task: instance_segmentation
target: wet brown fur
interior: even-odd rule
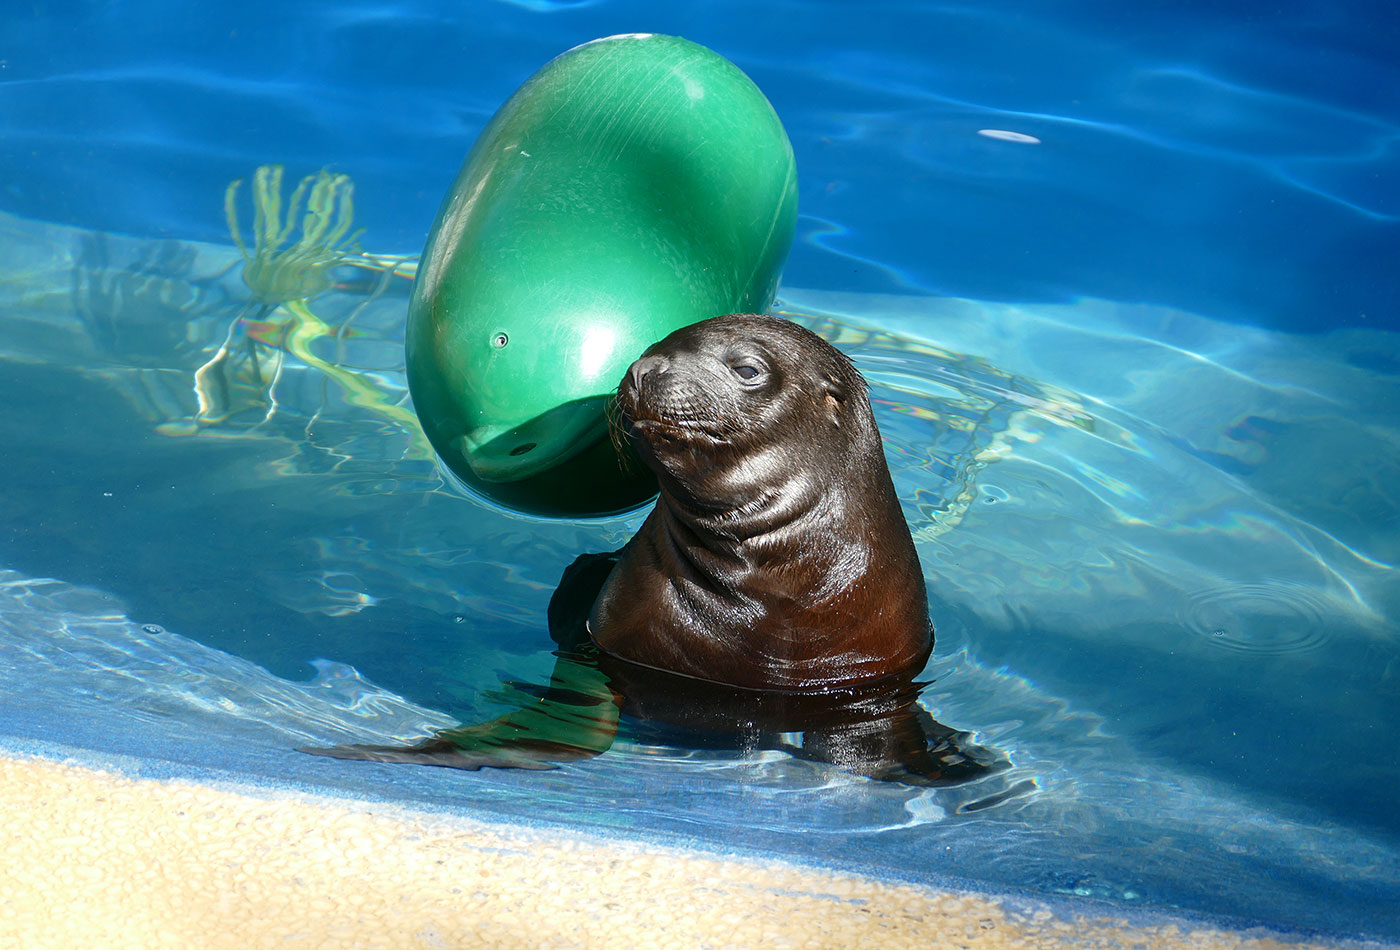
[[[683,328],[647,350],[619,385],[613,434],[625,433],[662,486],[656,508],[624,550],[595,604],[588,623],[591,637],[606,653],[652,668],[738,687],[773,690],[822,690],[917,674],[933,645],[922,572],[891,482],[864,380],[845,355],[797,324],[769,316],[728,315]]]

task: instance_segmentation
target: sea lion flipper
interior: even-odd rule
[[[527,734],[507,716],[486,723],[445,731],[414,744],[401,746],[352,744],[322,748],[302,747],[299,752],[344,759],[439,766],[475,771],[484,767],[543,770],[556,768],[559,762],[589,758],[605,750],[611,743],[611,733],[605,745],[589,744],[590,738],[586,730],[575,733],[580,742],[547,739]]]
[[[485,767],[497,768],[552,769],[558,767],[552,762],[529,756],[508,747],[468,749],[437,737],[412,745],[400,746],[355,744],[330,747],[300,747],[297,751],[310,754],[344,759],[437,766],[475,771]]]
[[[853,773],[877,780],[922,787],[937,787],[959,785],[1005,769],[1011,763],[995,752],[977,744],[971,734],[941,723],[916,702],[917,692],[898,689],[886,693],[878,692],[851,707],[844,715],[803,733],[800,745],[786,747],[792,754],[809,759],[834,763]]]
[[[940,756],[931,750],[927,754],[909,757],[869,777],[913,786],[938,787],[961,785],[1005,768],[1010,764],[1002,760],[987,761],[984,757],[974,757],[957,754]]]
[[[519,708],[488,722],[449,729],[410,745],[343,745],[323,748],[303,747],[296,751],[336,758],[439,766],[470,770],[486,768],[550,769],[558,763],[590,758],[609,749],[616,735],[620,712],[617,698],[608,685],[608,679],[587,655],[559,654],[549,686],[541,690],[519,690],[524,700]]]
[[[920,786],[946,786],[962,784],[1007,768],[1011,765],[1005,757],[975,743],[970,733],[955,730],[935,720],[920,709],[925,742],[901,755],[884,774],[872,776],[879,779]]]
[[[622,551],[581,554],[566,568],[547,608],[548,627],[551,637],[562,651],[577,654],[584,654],[593,649],[586,624],[593,606],[601,590],[617,563]]]

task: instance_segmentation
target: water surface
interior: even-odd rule
[[[962,881],[1398,938],[1400,612],[1400,334],[1396,323],[1397,121],[1393,20],[1370,5],[1290,3],[1267,17],[1229,6],[1151,13],[1084,1],[1049,12],[1012,1],[966,8],[922,4],[672,5],[535,3],[240,6],[170,23],[137,7],[35,6],[5,22],[16,48],[0,65],[0,459],[0,732],[12,748],[98,751],[141,773],[265,779],[486,814],[843,863],[895,878]],[[804,216],[778,307],[845,348],[871,380],[877,417],[928,580],[937,644],[923,701],[934,715],[1010,758],[1012,768],[965,787],[931,790],[871,782],[771,752],[743,756],[624,740],[604,757],[546,772],[454,772],[318,760],[291,752],[296,745],[414,738],[455,721],[496,715],[508,680],[542,681],[553,665],[543,612],[562,570],[578,553],[618,548],[642,515],[586,523],[523,518],[466,496],[443,479],[414,422],[401,371],[408,270],[360,259],[302,314],[253,302],[222,218],[224,186],[266,162],[285,162],[293,179],[329,164],[353,177],[366,250],[412,256],[473,135],[511,88],[552,55],[586,38],[640,27],[684,34],[731,56],[766,89],[795,139]]]

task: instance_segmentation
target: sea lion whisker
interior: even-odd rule
[[[619,461],[620,470],[626,473],[634,473],[638,460],[633,452],[629,450],[631,421],[627,411],[621,404],[620,395],[616,394],[605,405],[605,416],[607,423],[609,440]]]

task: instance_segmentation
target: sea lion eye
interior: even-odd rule
[[[768,358],[762,352],[755,352],[756,348],[748,346],[737,346],[722,355],[722,361],[745,389],[758,389],[767,381],[771,369]]]

